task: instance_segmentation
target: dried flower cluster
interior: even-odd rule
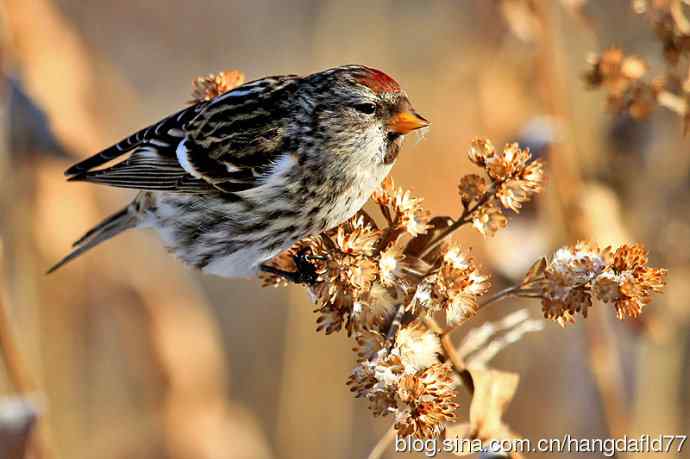
[[[683,4],[689,5],[686,0],[632,0],[632,6],[635,13],[646,15],[649,19],[661,43],[665,60],[671,65],[677,65],[682,57],[690,56],[690,22],[686,16]]]
[[[348,382],[355,395],[368,400],[375,416],[394,415],[396,428],[400,434],[426,438],[440,435],[449,421],[454,420],[457,407],[455,390],[460,380],[442,347],[438,331],[427,328],[426,321],[441,313],[449,327],[453,327],[475,314],[479,308],[479,298],[489,290],[489,277],[481,272],[475,259],[464,249],[446,242],[447,237],[458,227],[470,222],[484,234],[492,234],[507,224],[503,208],[518,211],[525,202],[542,189],[543,167],[540,161],[532,161],[529,152],[513,144],[498,152],[488,140],[476,139],[469,150],[470,160],[485,170],[485,177],[474,174],[461,178],[459,190],[463,210],[460,218],[432,217],[421,206],[422,201],[387,179],[372,197],[381,214],[381,225],[364,210],[338,227],[299,243],[272,261],[274,268],[291,273],[303,270],[312,271],[309,291],[317,306],[317,329],[328,334],[345,329],[356,341],[357,364]],[[280,275],[266,274],[263,279],[270,286],[285,283]]]
[[[245,79],[244,74],[237,70],[230,70],[195,78],[193,82],[193,86],[192,99],[189,103],[196,103],[210,100],[244,83]]]
[[[517,143],[506,145],[502,151],[498,151],[489,140],[477,138],[472,142],[469,152],[469,157],[472,162],[485,170],[488,180],[474,173],[464,177],[460,180],[459,191],[465,212],[471,217],[474,227],[487,236],[493,235],[496,231],[506,226],[507,222],[501,207],[518,212],[524,203],[531,199],[532,195],[542,191],[544,176],[543,163],[538,160],[532,160],[528,149],[521,149]]]
[[[397,331],[393,346],[388,346],[385,338],[375,331],[367,331],[358,336],[355,351],[359,358],[358,363],[348,381],[355,396],[369,399],[371,409],[375,416],[395,415],[395,428],[402,435],[414,435],[421,438],[429,438],[437,436],[442,432],[447,422],[455,419],[455,413],[457,409],[455,388],[457,382],[450,364],[440,362],[441,348],[439,337],[417,321]]]
[[[486,293],[490,286],[489,277],[480,272],[474,259],[466,254],[459,247],[450,247],[444,255],[439,268],[436,273],[425,278],[418,287],[412,302],[413,306],[429,312],[444,311],[448,324],[458,324],[476,314],[478,307],[478,298]]]
[[[620,113],[626,113],[637,119],[645,118],[658,106],[665,107],[682,117],[686,130],[690,121],[690,72],[688,68],[690,52],[690,22],[686,17],[682,0],[632,0],[634,12],[648,16],[662,47],[664,59],[668,65],[664,75],[653,78],[646,78],[650,66],[640,57],[625,54],[620,48],[610,48],[598,55],[592,55],[589,59],[590,68],[584,76],[590,88],[602,88],[606,90],[609,110]]]
[[[380,210],[383,224],[379,224],[364,210],[339,227],[300,242],[271,262],[274,267],[290,275],[309,270],[309,291],[317,306],[317,329],[329,334],[344,329],[354,338],[357,363],[347,383],[356,397],[366,398],[374,416],[393,415],[398,434],[427,438],[438,436],[456,416],[455,387],[466,383],[467,371],[458,362],[466,352],[447,347],[441,338],[478,312],[481,298],[489,289],[489,277],[480,270],[475,259],[459,246],[447,243],[447,238],[458,228],[469,223],[487,236],[506,225],[505,209],[516,211],[543,187],[543,164],[531,159],[529,151],[511,143],[500,152],[486,139],[474,139],[468,153],[469,159],[484,170],[484,177],[473,173],[460,179],[459,190],[462,212],[457,219],[441,216],[432,218],[421,206],[421,200],[386,180],[372,198]],[[661,291],[666,271],[647,267],[646,253],[640,245],[624,246],[613,252],[585,242],[558,250],[550,260],[543,259],[537,262],[519,285],[491,298],[489,302],[510,295],[542,299],[544,317],[566,324],[579,312],[585,317],[593,296],[615,306],[619,318],[636,317],[650,300],[651,293]],[[472,339],[483,344],[471,352],[483,366],[495,353],[527,332],[542,329],[540,324],[521,316],[516,325],[512,320],[503,325],[509,332],[505,337]],[[510,429],[498,422],[480,438],[489,439],[489,433],[511,436]],[[269,286],[285,283],[279,274],[265,274],[264,279]],[[443,330],[434,322],[437,315],[443,315],[447,327]]]
[[[646,248],[639,244],[621,246],[614,252],[612,260],[605,270],[595,280],[592,291],[599,300],[615,305],[618,319],[623,319],[627,317],[637,317],[642,311],[643,307],[651,302],[651,293],[660,293],[665,284],[666,270],[658,268],[651,268],[647,266],[648,260]]]
[[[638,317],[644,306],[651,302],[651,294],[660,292],[665,283],[666,270],[647,267],[648,260],[646,251],[641,244],[623,245],[613,252],[610,246],[602,249],[589,242],[579,242],[573,246],[559,248],[548,261],[544,260],[539,261],[525,278],[517,296],[541,297],[545,317],[556,321],[563,326],[574,321],[575,314],[579,312],[583,317],[587,316],[588,308],[592,306],[592,296],[605,303],[613,305],[619,319]]]
[[[626,56],[622,50],[617,48],[606,49],[601,55],[593,55],[589,57],[590,68],[585,77],[588,84],[591,88],[604,88],[607,93],[607,103],[610,110],[614,112],[626,112],[636,119],[646,118],[656,106],[658,96],[664,89],[664,79],[657,79],[650,82],[643,79],[648,70],[648,66],[642,58],[635,56]]]
[[[431,219],[421,206],[421,199],[413,197],[410,192],[394,187],[392,180],[387,179],[373,196],[385,221],[385,227],[379,227],[370,215],[362,210],[353,218],[333,230],[302,241],[273,261],[274,265],[288,271],[297,269],[294,259],[297,253],[309,260],[318,280],[310,286],[310,292],[318,307],[318,329],[330,333],[345,329],[351,334],[373,329],[384,330],[400,307],[415,317],[424,316],[437,312],[444,312],[448,323],[457,323],[477,312],[477,299],[486,292],[490,286],[488,276],[481,273],[474,258],[457,246],[446,245],[441,249],[424,255],[436,232],[448,226],[449,218]],[[264,277],[269,284],[283,283],[280,276],[271,275]]]

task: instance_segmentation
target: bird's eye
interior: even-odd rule
[[[354,105],[354,109],[362,113],[367,114],[373,114],[376,110],[376,105],[373,103],[362,103]]]

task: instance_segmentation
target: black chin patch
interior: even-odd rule
[[[389,132],[387,135],[387,139],[389,143],[392,143],[399,139],[401,136],[401,134],[399,133],[393,132]]]

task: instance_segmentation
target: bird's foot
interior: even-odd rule
[[[282,277],[290,282],[298,284],[314,285],[318,280],[318,275],[315,267],[311,260],[321,260],[324,258],[307,254],[304,249],[293,256],[293,262],[295,263],[297,270],[295,271],[287,271],[264,264],[260,265],[260,270],[264,272]]]

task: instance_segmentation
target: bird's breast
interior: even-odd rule
[[[379,164],[364,168],[354,169],[337,177],[333,177],[326,181],[326,185],[323,192],[319,194],[318,202],[322,210],[320,214],[323,221],[319,224],[320,230],[326,230],[335,227],[350,218],[365,205],[370,196],[377,188],[390,171],[392,164]]]

